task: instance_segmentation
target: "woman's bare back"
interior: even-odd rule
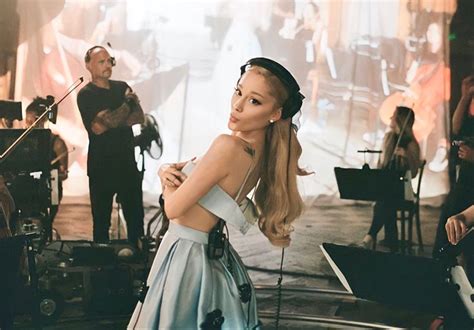
[[[228,136],[228,141],[224,142],[228,144],[227,152],[231,155],[224,155],[222,165],[227,168],[227,174],[216,183],[226,193],[234,200],[242,187],[242,190],[237,201],[240,202],[255,186],[259,177],[259,166],[257,166],[257,156],[254,150],[250,148],[246,142],[237,137]],[[171,220],[182,225],[204,232],[209,232],[217,222],[218,218],[209,211],[202,207],[197,202],[190,207],[181,216],[176,217]],[[203,179],[199,176],[208,175],[207,171],[199,170],[201,171],[193,171],[189,177],[196,181]],[[197,169],[200,161],[195,161]],[[232,161],[228,161],[229,156]]]

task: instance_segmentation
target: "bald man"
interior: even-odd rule
[[[109,242],[110,221],[114,194],[118,195],[127,224],[128,240],[135,245],[143,234],[143,226],[142,179],[136,165],[134,150],[133,133],[130,126],[144,122],[144,114],[137,96],[126,82],[110,79],[115,61],[103,46],[95,46],[88,50],[85,56],[85,65],[91,76],[91,81],[79,91],[77,101],[83,123],[88,133],[89,139],[88,159],[87,163],[88,169],[90,197],[93,220],[93,239],[97,242]]]

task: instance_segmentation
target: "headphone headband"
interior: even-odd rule
[[[252,66],[259,66],[269,71],[280,80],[287,90],[288,94],[288,98],[283,105],[283,109],[282,118],[285,119],[289,118],[296,114],[301,108],[303,99],[306,98],[300,92],[300,88],[296,80],[293,76],[287,69],[277,62],[268,58],[262,57],[257,57],[249,60],[240,68],[241,76]]]
[[[85,63],[86,63],[90,62],[91,58],[91,56],[92,52],[96,49],[102,49],[106,51],[108,50],[104,47],[100,45],[96,45],[87,50],[87,51],[84,58]],[[116,61],[115,57],[110,57],[112,67],[116,65]]]

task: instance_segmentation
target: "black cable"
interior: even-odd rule
[[[277,283],[277,301],[276,312],[275,329],[278,330],[279,328],[279,324],[281,305],[282,287],[283,271],[284,251],[286,249],[282,248],[282,252],[280,266],[280,270],[279,277]]]
[[[337,279],[337,277],[332,275],[322,274],[311,274],[299,272],[289,271],[283,271],[284,276],[285,275],[292,276],[297,276],[313,278],[320,279],[318,278],[331,280],[333,279]],[[246,269],[254,271],[262,272],[271,273],[275,274],[280,272],[280,270],[278,269],[270,269],[252,266],[245,265]]]
[[[279,324],[281,304],[281,296],[282,286],[283,272],[284,252],[284,248],[282,248],[282,252],[280,265],[279,276],[277,283],[277,307],[276,314],[275,329],[279,329]],[[286,172],[287,178],[286,177],[287,184],[287,190],[289,187],[289,174],[290,176],[289,170],[291,155],[291,137],[292,123],[290,118],[288,134],[289,134],[288,139],[288,144],[287,167]],[[285,226],[286,224],[286,216],[283,220]]]
[[[227,246],[223,247],[227,249],[227,267],[231,275],[234,276],[233,270],[233,266],[231,263],[230,243],[230,237],[227,225],[227,224],[224,220],[224,227],[226,231],[227,237],[226,241],[226,245]],[[220,219],[219,221],[221,221]]]
[[[157,229],[159,228],[159,224],[160,224],[163,218],[161,208],[150,220],[148,226],[148,236],[150,237],[154,237],[155,234]],[[157,222],[152,232],[150,234],[150,230],[152,223],[154,223],[156,220]]]

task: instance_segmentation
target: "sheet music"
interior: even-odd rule
[[[353,294],[353,292],[347,281],[347,280],[344,275],[337,266],[323,246],[324,245],[320,245],[320,248],[330,265],[333,270],[342,284],[346,290],[352,294]]]

